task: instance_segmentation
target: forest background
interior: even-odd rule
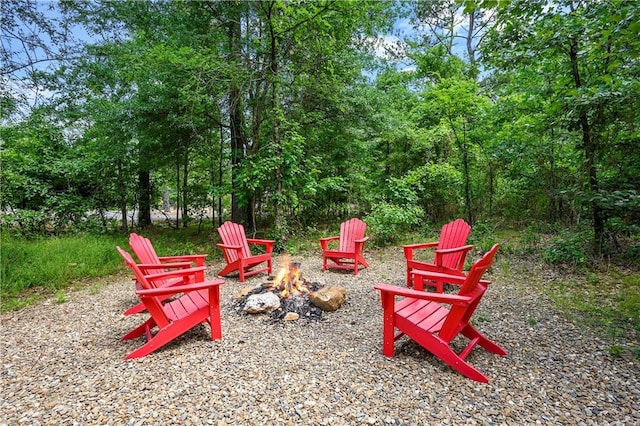
[[[113,245],[122,243],[133,229],[152,233],[166,251],[215,251],[215,227],[227,219],[244,224],[250,234],[275,239],[278,251],[296,252],[330,228],[334,234],[342,220],[355,216],[365,219],[373,245],[386,246],[423,240],[451,218],[464,217],[472,226],[479,250],[500,239],[519,238],[518,251],[592,278],[594,270],[621,268],[626,278],[609,288],[610,297],[618,301],[614,309],[640,330],[638,268],[640,261],[640,4],[635,1],[608,0],[510,1],[469,0],[387,1],[63,1],[6,0],[2,2],[1,175],[2,287],[3,309],[24,305],[13,298],[32,288],[59,289],[76,279],[113,273],[120,265]]]

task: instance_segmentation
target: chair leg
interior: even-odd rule
[[[239,269],[239,281],[241,282],[245,282],[245,277],[244,270],[245,266],[241,263]]]
[[[156,326],[156,322],[151,318],[150,318],[144,322],[144,323],[128,332],[125,336],[122,337],[122,340],[131,340],[135,339],[144,335],[149,335],[152,328]]]
[[[217,287],[210,288],[208,295],[209,297],[209,316],[208,320],[211,330],[211,340],[221,339],[222,337],[221,317],[220,306],[220,294],[219,287],[215,286]]]
[[[467,326],[460,331],[464,336],[471,340],[476,340],[476,344],[479,345],[488,351],[495,354],[500,355],[507,355],[507,351],[492,341],[487,338],[475,328],[468,323]]]
[[[186,327],[178,321],[170,323],[168,326],[160,330],[150,339],[143,345],[133,351],[126,356],[125,360],[143,357],[159,349],[176,338],[189,330],[198,323],[194,324],[190,327]]]
[[[383,355],[387,357],[394,357],[395,336],[394,333],[395,328],[394,323],[395,316],[394,307],[394,295],[384,292],[381,295],[383,310]]]
[[[427,347],[421,344],[426,349],[438,358],[463,375],[468,378],[479,382],[488,383],[489,381],[488,377],[474,367],[469,364],[455,352],[453,350],[448,344],[435,336],[431,336],[434,338],[428,340],[435,341],[438,343],[430,344]]]

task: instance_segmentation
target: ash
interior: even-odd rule
[[[287,314],[291,312],[297,313],[300,319],[319,321],[322,319],[322,310],[313,304],[309,299],[308,295],[304,295],[283,299],[281,299],[281,307],[270,314],[269,318],[271,322],[276,323],[282,322]]]
[[[272,323],[282,323],[285,317],[289,313],[295,313],[299,315],[299,319],[305,319],[308,321],[322,321],[322,309],[314,305],[310,300],[308,294],[301,294],[286,298],[280,297],[281,307],[269,314],[268,321]],[[269,291],[279,295],[279,291],[270,288],[270,283],[265,283],[252,290],[236,302],[233,309],[240,315],[248,315],[243,311],[248,297],[255,294],[261,294]],[[305,286],[312,292],[317,291],[325,286],[319,283],[313,283],[305,282]]]

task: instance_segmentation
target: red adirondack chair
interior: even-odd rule
[[[130,254],[117,246],[118,251],[124,259],[127,266],[131,269],[143,289],[135,290],[151,317],[128,333],[121,339],[130,340],[146,335],[147,343],[128,354],[124,359],[130,359],[143,357],[172,341],[200,323],[209,323],[211,330],[211,340],[221,339],[222,335],[220,311],[220,297],[219,286],[225,282],[221,279],[210,281],[204,281],[205,266],[147,275],[142,265],[136,264]],[[169,286],[158,288],[154,284],[168,278],[183,277],[191,275],[190,284]],[[163,304],[167,295],[175,298]],[[155,328],[159,329],[153,334]]]
[[[129,244],[141,263],[146,270],[152,270],[156,273],[166,272],[172,269],[180,268],[185,269],[195,266],[201,267],[205,265],[205,258],[209,255],[205,254],[191,255],[167,256],[159,257],[156,252],[150,240],[135,233],[130,233]],[[163,287],[180,284],[188,284],[189,280],[192,275],[188,275],[155,281],[155,287]],[[145,310],[144,304],[141,302],[125,311],[125,315],[137,314]],[[136,280],[136,286],[139,290],[141,286]],[[166,295],[165,299],[171,296]]]
[[[443,225],[439,240],[435,242],[406,245],[403,246],[405,256],[407,264],[407,286],[412,287],[414,279],[413,275],[415,271],[424,271],[444,273],[449,275],[464,276],[463,269],[467,253],[474,247],[471,245],[464,245],[472,228],[462,219],[458,219],[454,221]],[[435,248],[433,263],[420,260],[414,259],[414,251],[428,248],[431,249]],[[437,292],[442,293],[444,284],[443,280],[438,280],[432,281],[430,280],[425,283],[436,287]]]
[[[274,240],[258,239],[246,238],[244,226],[228,221],[218,228],[218,232],[222,241],[223,242],[216,245],[222,249],[227,265],[219,272],[218,276],[226,276],[230,273],[237,270],[239,273],[240,282],[245,282],[245,277],[264,272],[271,275],[272,269],[272,255]],[[264,246],[265,253],[253,255],[249,247],[249,244]],[[263,268],[251,270],[250,269],[266,261],[267,266]]]
[[[366,223],[357,218],[352,218],[342,223],[340,229],[340,235],[319,239],[323,255],[323,266],[322,270],[325,271],[328,267],[333,268],[349,269],[354,271],[354,275],[358,274],[360,264],[366,268],[369,266],[363,255],[364,251],[364,244],[370,238],[364,236],[366,229]],[[338,245],[336,250],[329,250],[329,242],[338,241]],[[334,263],[327,263],[328,260]]]
[[[383,354],[388,357],[393,357],[395,341],[405,334],[410,338],[437,357],[468,378],[485,383],[489,381],[484,374],[466,362],[465,359],[475,346],[479,345],[490,352],[500,355],[507,355],[506,351],[479,332],[470,322],[471,318],[490,282],[480,278],[491,265],[495,254],[499,247],[497,243],[482,258],[475,262],[466,277],[449,276],[435,272],[424,272],[432,279],[451,280],[461,285],[458,295],[433,293],[384,284],[374,286],[381,294],[383,310]],[[471,341],[460,353],[456,353],[451,346],[451,343],[460,333]],[[405,297],[396,302],[396,296]],[[449,309],[442,304],[450,305]],[[399,332],[394,334],[396,328]]]

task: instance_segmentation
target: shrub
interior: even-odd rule
[[[367,216],[365,221],[369,227],[377,245],[384,246],[392,244],[398,241],[399,235],[408,230],[413,226],[419,224],[424,214],[423,210],[419,207],[413,206],[401,206],[385,202],[380,202],[372,205],[372,212]]]
[[[574,267],[581,267],[587,264],[588,242],[592,240],[588,232],[572,233],[568,232],[564,232],[551,241],[550,245],[543,253],[543,259],[547,262],[554,265],[562,264]]]

